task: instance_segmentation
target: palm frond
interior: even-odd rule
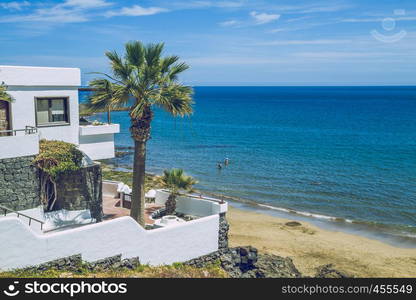
[[[189,69],[190,67],[189,65],[183,62],[182,62],[171,67],[168,73],[168,76],[170,80],[175,81],[178,79],[178,75],[183,72]]]
[[[145,57],[146,63],[149,67],[153,68],[154,67],[159,66],[159,64],[164,47],[164,43],[160,43],[156,44],[150,44],[145,47]]]
[[[95,93],[91,102],[101,109],[106,105],[110,97],[113,107],[124,107],[130,105],[130,114],[132,118],[141,118],[145,110],[153,105],[158,106],[175,116],[184,116],[192,114],[193,111],[192,88],[177,83],[178,75],[189,68],[188,64],[179,62],[179,57],[174,55],[165,57],[161,57],[164,47],[164,43],[143,45],[140,41],[133,41],[126,44],[124,57],[120,56],[116,51],[107,51],[106,55],[110,62],[114,76],[103,74],[111,83],[112,91],[103,86],[104,82],[96,82],[99,92]],[[134,97],[134,103],[129,102]],[[109,93],[111,96],[107,97]]]
[[[180,59],[179,56],[169,56],[162,59],[161,58],[160,65],[160,70],[162,73],[166,73],[170,70],[172,65],[173,65]]]
[[[133,118],[140,119],[143,115],[146,108],[146,103],[143,101],[139,101],[141,102],[138,102],[134,105],[132,107],[130,112],[130,116]]]
[[[158,184],[162,186],[171,190],[174,194],[180,190],[191,191],[194,185],[198,183],[193,177],[186,175],[182,169],[173,169],[169,170],[164,170],[163,175],[158,178]]]
[[[159,97],[155,99],[155,104],[170,113],[174,116],[179,116],[183,117],[187,115],[191,115],[193,112],[193,105],[194,103],[192,98],[193,92],[192,88],[188,86],[184,86],[176,83],[163,88],[161,92]]]
[[[125,107],[128,102],[128,92],[126,92],[125,87],[121,85],[113,83],[106,79],[95,79],[90,82],[89,85],[94,91],[88,99],[89,100],[86,105],[86,110],[93,112],[99,112],[110,109],[111,110]]]
[[[134,66],[138,69],[142,67],[144,62],[145,62],[145,50],[143,44],[139,41],[131,41],[133,42],[129,42],[125,45],[126,53],[125,58],[128,63]]]
[[[129,64],[125,62],[121,56],[115,51],[107,51],[105,54],[110,61],[111,67],[113,72],[117,79],[121,80],[122,81],[127,80],[131,74],[133,70],[132,65]]]

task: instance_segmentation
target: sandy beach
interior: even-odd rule
[[[315,274],[317,267],[327,264],[333,264],[335,268],[355,277],[416,277],[416,249],[399,248],[385,244],[379,241],[341,232],[331,231],[319,228],[306,222],[300,222],[301,226],[289,227],[285,224],[293,220],[274,217],[238,209],[231,207],[227,215],[230,225],[230,246],[251,245],[257,248],[261,251],[292,258],[297,268],[305,275],[311,276]]]

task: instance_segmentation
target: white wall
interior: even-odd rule
[[[13,129],[23,129],[27,126],[36,126],[35,111],[35,97],[69,97],[69,109],[70,125],[43,127],[44,126],[38,127],[39,134],[41,139],[56,140],[60,140],[71,143],[78,144],[79,142],[79,117],[78,94],[78,87],[23,87],[9,86],[8,92],[15,100],[11,105],[11,112],[12,116],[11,121]],[[0,82],[2,79],[0,76]]]
[[[0,159],[29,156],[36,155],[39,153],[39,134],[29,134],[31,135],[15,136],[8,136],[0,137]]]
[[[226,201],[222,204],[218,203],[219,202],[208,200],[211,199],[206,197],[200,198],[184,196],[179,196],[176,200],[176,211],[180,213],[186,214],[203,217],[222,213],[226,213],[228,209],[228,204]],[[169,193],[162,190],[157,190],[156,192],[155,203],[158,205],[164,205],[168,198]]]
[[[90,136],[80,136],[79,142],[80,144],[78,148],[88,155],[91,159],[95,160],[111,158],[115,156],[114,134],[100,134],[102,135]]]
[[[81,73],[79,68],[63,68],[41,67],[19,66],[8,66],[0,65],[0,82],[4,81],[9,86],[68,86],[79,87],[81,84]]]
[[[119,194],[117,190],[120,182],[115,181],[103,180],[102,186],[102,190],[103,196],[109,197],[116,198],[120,195]]]
[[[80,126],[79,131],[80,136],[79,141],[80,146],[79,147],[82,151],[88,155],[91,159],[95,160],[112,158],[115,156],[115,152],[114,133],[118,133],[120,130],[119,124],[107,124],[95,126],[93,125],[85,126]]]
[[[81,84],[80,69],[76,68],[59,68],[37,67],[7,66],[0,66],[0,83],[3,82],[8,86],[8,92],[15,100],[11,105],[11,126],[13,130],[23,129],[27,126],[34,126],[38,127],[39,135],[40,139],[55,140],[59,140],[79,145],[81,149],[94,160],[99,159],[106,159],[115,157],[114,142],[114,133],[119,133],[119,124],[99,126],[84,126],[84,128],[80,128],[79,123],[79,109],[78,88]],[[50,126],[36,125],[35,97],[69,97],[69,124]],[[25,133],[18,133],[22,135]]]
[[[52,260],[77,254],[82,254],[83,259],[90,262],[120,254],[125,258],[139,257],[142,264],[159,265],[177,262],[183,262],[218,250],[219,215],[214,215],[171,227],[152,230],[145,230],[141,227],[130,217],[125,217],[96,224],[88,225],[78,228],[50,234],[38,235],[19,219],[14,217],[8,217],[0,218],[0,269],[7,270],[44,263]]]

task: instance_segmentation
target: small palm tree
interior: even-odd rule
[[[13,98],[7,93],[7,87],[3,81],[0,85],[0,100],[10,102],[12,102]]]
[[[144,214],[145,198],[145,191],[144,184],[145,178],[146,144],[151,136],[151,125],[154,115],[154,107],[160,107],[172,115],[183,117],[193,112],[192,88],[178,83],[178,75],[189,68],[188,64],[179,62],[179,56],[170,56],[162,57],[164,43],[145,45],[138,41],[125,44],[125,55],[121,56],[115,51],[105,53],[110,62],[112,74],[96,73],[103,75],[111,84],[111,94],[97,92],[90,98],[91,105],[97,107],[128,107],[131,120],[130,131],[135,147],[133,170],[133,181],[132,194],[131,217],[144,227],[145,223]]]
[[[176,209],[176,198],[179,194],[181,190],[185,191],[190,192],[192,191],[193,187],[197,182],[193,177],[185,175],[184,171],[181,169],[172,169],[170,170],[165,170],[163,175],[158,179],[158,183],[163,187],[169,189],[170,193],[169,197],[165,204],[166,210],[166,214],[170,215],[174,213]]]

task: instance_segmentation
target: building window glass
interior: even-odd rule
[[[51,125],[64,124],[69,123],[68,110],[68,98],[36,98],[36,113],[37,125]]]

